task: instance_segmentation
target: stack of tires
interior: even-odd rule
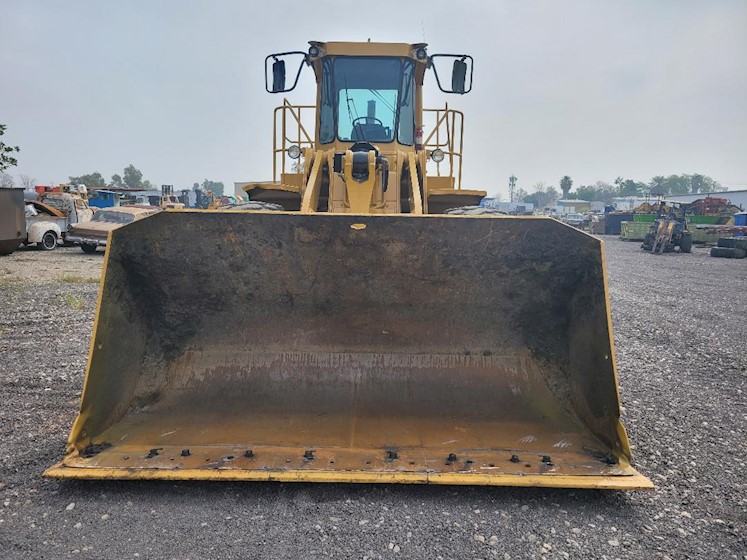
[[[747,257],[747,237],[724,237],[718,239],[717,246],[711,248],[710,255],[713,257],[728,258],[735,258],[739,259]]]

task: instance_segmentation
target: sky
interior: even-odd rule
[[[343,3],[338,1],[282,2],[159,0],[89,1],[0,0],[0,122],[9,125],[3,141],[22,148],[12,175],[27,174],[42,184],[65,182],[69,176],[98,171],[108,178],[133,163],[151,183],[186,188],[205,178],[231,185],[234,181],[269,180],[272,174],[272,110],[283,98],[264,91],[264,58],[269,53],[308,49],[308,40],[335,41],[428,42],[430,53],[468,53],[474,57],[474,88],[468,96],[444,95],[436,89],[432,75],[426,76],[425,106],[448,106],[465,111],[464,186],[507,196],[508,177],[514,173],[520,187],[529,191],[539,182],[557,186],[562,175],[571,175],[576,186],[621,177],[645,181],[656,175],[695,172],[709,175],[731,190],[747,187],[747,0],[501,1]],[[296,90],[286,95],[292,103],[314,104],[314,73],[307,67]]]

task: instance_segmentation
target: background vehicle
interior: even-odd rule
[[[585,229],[588,225],[589,221],[587,216],[579,213],[569,213],[561,216],[561,220],[565,223],[579,229]]]
[[[71,226],[67,237],[67,241],[79,243],[84,253],[94,253],[101,246],[106,246],[109,232],[124,225],[154,214],[160,210],[155,208],[127,207],[102,208],[98,210],[91,221],[81,224]]]
[[[57,209],[39,202],[27,202],[25,207],[26,227],[26,237],[23,244],[30,245],[35,244],[39,249],[50,251],[55,249],[59,244],[63,242],[68,231],[69,219],[65,216]]]
[[[38,200],[48,206],[56,209],[64,215],[68,220],[69,224],[83,223],[91,220],[93,216],[93,211],[89,206],[87,201],[79,195],[67,192],[50,192],[41,194]]]
[[[453,207],[476,206],[486,191],[461,188],[461,114],[453,109],[423,110],[422,84],[429,68],[442,91],[464,95],[471,89],[471,56],[428,55],[425,44],[311,43],[310,51],[271,55],[266,62],[267,91],[278,93],[292,89],[304,65],[312,67],[318,80],[315,133],[286,127],[302,110],[285,102],[274,154],[297,164],[279,164],[279,180],[249,183],[244,190],[261,211],[217,210],[165,211],[112,232],[81,409],[70,436],[64,461],[47,471],[48,477],[206,479],[466,484],[635,489],[652,487],[629,463],[630,450],[620,418],[601,241],[549,218],[441,213]],[[271,211],[267,203],[278,203],[289,212]],[[423,118],[433,116],[433,129],[426,132]],[[286,74],[294,56],[300,65]]]
[[[673,252],[677,247],[681,253],[690,253],[692,249],[692,235],[688,229],[686,212],[688,205],[673,204],[670,210],[666,210],[663,204],[659,204],[658,216],[652,224],[650,230],[644,238],[641,249],[655,253]]]
[[[0,188],[0,255],[8,255],[14,252],[18,247],[26,238],[25,214],[24,207],[23,190],[11,188]]]
[[[185,208],[185,204],[179,200],[177,196],[174,193],[172,185],[162,185],[162,191],[160,197],[152,195],[148,197],[151,205],[165,209],[178,209]]]

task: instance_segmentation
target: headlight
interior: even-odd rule
[[[437,148],[432,151],[431,152],[431,158],[433,162],[439,163],[444,160],[445,155],[442,149],[438,148]]]
[[[425,49],[426,48],[420,48],[416,49],[415,54],[416,58],[421,61],[426,59],[427,57],[427,53]]]
[[[298,159],[301,155],[301,148],[297,145],[290,145],[287,150],[288,156],[292,159]]]

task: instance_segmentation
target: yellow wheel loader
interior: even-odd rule
[[[468,211],[446,214],[449,208],[474,206],[486,193],[461,187],[462,113],[449,108],[424,109],[421,88],[428,73],[444,93],[465,94],[472,88],[472,58],[465,55],[430,55],[425,44],[311,42],[308,51],[275,54],[266,59],[266,88],[273,94],[293,90],[304,67],[312,67],[317,80],[316,106],[293,106],[286,100],[275,112],[273,181],[243,183],[253,211],[168,210],[111,232],[80,409],[70,435],[65,459],[45,473],[50,477],[98,479],[186,479],[490,485],[623,489],[651,488],[651,482],[633,469],[620,411],[602,242],[551,218],[502,216]]]

